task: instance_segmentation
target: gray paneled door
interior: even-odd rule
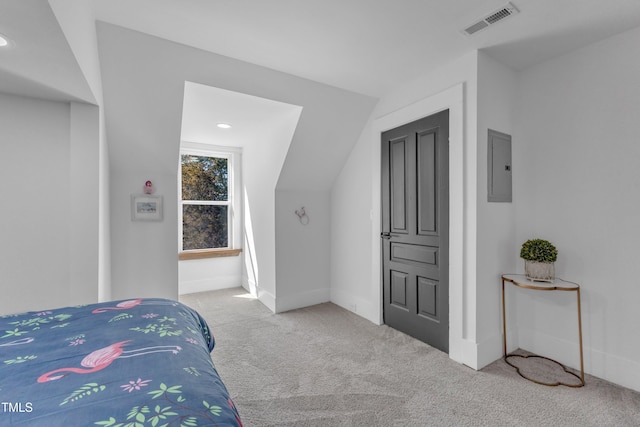
[[[448,256],[449,212],[449,188],[448,175],[449,149],[448,134],[449,112],[447,110],[382,133],[382,263],[383,273],[384,319],[386,324],[425,342],[447,353],[449,346]]]

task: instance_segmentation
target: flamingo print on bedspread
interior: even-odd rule
[[[240,418],[229,393],[213,364],[211,352],[215,345],[215,339],[206,321],[196,311],[177,301],[157,298],[142,298],[107,302],[0,316],[0,394],[5,405],[0,405],[0,426],[133,425],[148,426],[175,425],[242,426]]]
[[[157,346],[125,351],[123,347],[132,341],[130,340],[118,342],[92,352],[82,359],[81,364],[82,368],[69,367],[57,369],[41,375],[37,380],[38,383],[42,383],[61,379],[71,373],[86,374],[102,370],[110,365],[115,359],[139,356],[152,353],[163,352],[171,352],[176,355],[182,348],[178,346]]]
[[[93,314],[97,314],[112,310],[124,310],[132,308],[137,306],[142,303],[142,299],[136,299],[134,300],[128,300],[120,302],[114,306],[104,306],[97,308],[92,311]]]

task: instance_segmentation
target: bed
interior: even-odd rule
[[[238,412],[210,357],[215,341],[206,321],[194,310],[178,302],[165,299],[133,299],[5,316],[0,317],[0,426],[153,426],[242,426]]]

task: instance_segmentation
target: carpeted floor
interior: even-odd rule
[[[541,386],[523,379],[501,359],[477,372],[450,360],[447,355],[386,326],[377,326],[333,304],[329,303],[275,315],[240,288],[181,296],[181,301],[199,311],[208,321],[216,339],[216,347],[212,353],[213,360],[234,399],[246,427],[364,426],[640,426],[640,394],[587,375],[585,387],[579,388]],[[528,374],[556,369],[543,364]]]

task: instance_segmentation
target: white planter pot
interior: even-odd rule
[[[553,282],[555,279],[555,274],[554,263],[545,263],[534,261],[525,260],[525,273],[527,278],[534,281],[538,281]]]

